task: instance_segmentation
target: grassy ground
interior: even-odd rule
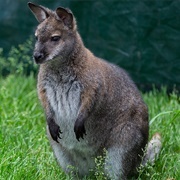
[[[37,98],[36,89],[36,83],[33,77],[24,78],[20,77],[10,76],[5,79],[0,78],[0,180],[19,180],[23,179],[30,180],[34,179],[37,180],[41,179],[46,180],[71,179],[70,177],[66,177],[64,173],[59,168],[53,156],[50,146],[46,137],[45,128],[45,122],[43,112]],[[155,165],[140,169],[140,174],[138,179],[170,180],[174,179],[178,180],[180,176],[180,98],[174,93],[167,97],[165,89],[164,88],[161,92],[155,90],[149,93],[143,95],[145,102],[149,105],[150,119],[153,119],[150,128],[150,138],[154,132],[159,132],[162,136],[162,141],[163,147],[158,160],[156,161]],[[103,179],[102,175],[97,168],[94,179]],[[154,119],[159,113],[164,113]],[[85,179],[92,179],[92,177],[87,178]]]

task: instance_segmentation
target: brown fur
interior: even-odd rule
[[[40,66],[38,78],[38,87],[39,97],[46,113],[48,136],[57,159],[64,171],[68,172],[67,166],[72,165],[78,168],[78,172],[81,177],[88,174],[89,169],[94,168],[94,158],[101,154],[104,148],[107,150],[107,157],[105,160],[105,172],[111,179],[125,179],[134,172],[139,165],[141,161],[140,155],[143,155],[143,150],[147,144],[149,127],[148,126],[148,111],[146,106],[142,99],[140,94],[135,85],[124,70],[99,58],[94,55],[87,49],[86,49],[76,28],[76,21],[71,11],[60,7],[55,12],[43,7],[29,3],[30,8],[40,23],[35,33],[38,38],[35,46],[34,55],[35,60]],[[54,40],[53,34],[58,36]]]

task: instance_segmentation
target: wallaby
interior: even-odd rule
[[[105,158],[104,171],[107,176],[112,179],[125,179],[134,173],[141,163],[144,150],[148,140],[148,133],[149,129],[148,120],[148,110],[136,86],[124,70],[102,59],[97,57],[85,47],[77,30],[76,21],[74,16],[70,10],[62,7],[59,7],[54,11],[39,5],[28,3],[29,7],[35,16],[39,23],[35,33],[36,41],[33,57],[36,63],[41,65],[38,76],[38,92],[39,98],[45,111],[47,123],[47,133],[53,150],[59,164],[66,173],[70,172],[68,166],[73,166],[77,169],[79,177],[87,175],[90,169],[95,168],[95,163],[94,159],[98,156],[103,154],[104,148],[107,153]],[[155,153],[153,153],[149,156],[145,155],[144,165],[147,161],[154,161]],[[158,147],[156,153],[160,148],[160,138],[156,134]],[[151,149],[156,146],[149,146]]]

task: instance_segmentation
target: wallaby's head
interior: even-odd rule
[[[60,7],[59,7],[54,11],[49,10],[49,9],[42,6],[36,5],[32,3],[28,3],[28,5],[31,11],[32,11],[36,18],[39,23],[35,32],[36,42],[33,57],[34,55],[35,62],[39,64],[49,61],[53,60],[62,61],[67,58],[67,57],[73,50],[74,45],[76,37],[76,22],[74,17],[71,11],[67,9]]]

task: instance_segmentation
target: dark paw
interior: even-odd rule
[[[84,135],[86,135],[86,131],[84,125],[84,123],[82,122],[75,121],[77,122],[75,122],[74,131],[76,135],[76,139],[79,141],[80,138],[84,139],[83,136]]]
[[[60,134],[62,133],[59,126],[53,121],[52,121],[48,123],[49,129],[52,139],[58,143],[58,138],[61,139]]]

